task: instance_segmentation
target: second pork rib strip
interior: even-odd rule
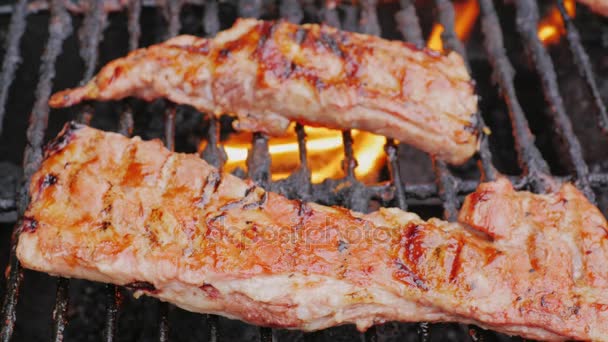
[[[507,180],[484,184],[465,200],[458,224],[434,219],[424,221],[414,214],[395,209],[385,209],[366,215],[339,208],[289,200],[228,174],[221,173],[196,156],[169,152],[160,141],[146,142],[71,124],[49,146],[40,170],[31,178],[32,200],[24,218],[16,254],[25,267],[58,275],[115,283],[169,301],[188,310],[220,314],[261,325],[310,330],[351,322],[362,329],[383,321],[456,321],[473,323],[499,331],[540,339],[604,339],[608,334],[608,286],[606,222],[600,212],[572,185],[566,184],[557,192],[547,196],[515,191]]]
[[[430,50],[421,50],[401,42],[384,40],[377,37],[341,31],[331,27],[315,25],[296,25],[286,22],[257,21],[252,19],[239,19],[231,29],[222,32],[213,39],[205,39],[192,36],[180,36],[150,47],[138,50],[105,66],[96,78],[83,87],[61,92],[51,97],[50,104],[55,107],[69,106],[84,100],[108,100],[134,96],[149,100],[164,96],[177,103],[191,105],[201,111],[218,115],[225,113],[237,115],[235,128],[263,132],[273,135],[283,134],[290,121],[338,129],[360,129],[391,137],[413,145],[451,163],[461,164],[473,155],[477,147],[477,133],[474,115],[478,107],[471,80],[461,57],[453,52],[445,56]]]

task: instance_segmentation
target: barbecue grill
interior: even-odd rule
[[[8,153],[1,167],[0,218],[11,225],[1,226],[7,230],[22,215],[29,201],[27,183],[41,162],[43,143],[70,118],[105,129],[150,137],[162,137],[168,149],[194,152],[199,143],[192,143],[192,136],[202,137],[207,142],[200,156],[219,168],[227,157],[221,148],[227,126],[225,122],[164,101],[147,104],[132,100],[100,104],[85,104],[73,109],[50,111],[47,102],[52,91],[89,80],[101,63],[134,49],[185,32],[211,36],[230,25],[236,17],[281,18],[294,22],[323,22],[349,30],[404,39],[419,46],[424,46],[422,18],[417,16],[416,1],[382,2],[367,0],[349,2],[301,0],[268,1],[262,0],[227,0],[218,2],[203,0],[152,1],[148,0],[74,2],[70,0],[32,1],[20,0],[13,4],[0,5],[0,26],[4,31],[5,46],[0,78],[0,131],[3,147]],[[265,188],[296,198],[368,212],[375,205],[397,206],[405,210],[422,211],[424,216],[442,214],[446,220],[455,220],[462,196],[473,191],[479,181],[496,179],[497,172],[493,162],[498,162],[500,172],[522,171],[520,175],[511,177],[517,188],[541,193],[550,189],[550,177],[572,180],[594,204],[605,197],[608,175],[600,165],[591,170],[565,103],[570,103],[560,90],[557,71],[549,50],[538,38],[537,28],[543,10],[535,0],[515,0],[511,5],[496,4],[491,0],[479,0],[481,41],[466,45],[483,45],[483,56],[499,89],[502,101],[494,105],[503,117],[496,120],[495,113],[478,113],[478,131],[487,133],[483,119],[489,120],[494,132],[488,139],[484,134],[476,160],[460,168],[452,168],[439,161],[431,160],[436,183],[416,183],[406,177],[408,165],[426,157],[388,139],[385,146],[387,165],[383,183],[365,184],[356,178],[352,134],[343,131],[345,177],[312,184],[308,164],[304,126],[295,126],[301,166],[287,178],[272,182],[269,166],[268,137],[254,133],[247,161],[246,175]],[[15,256],[15,233],[10,244],[5,233],[8,260],[6,285],[3,289],[1,341],[20,339],[129,340],[232,340],[239,337],[245,340],[349,340],[384,341],[400,339],[425,341],[436,340],[507,340],[506,336],[472,326],[453,324],[388,324],[374,327],[364,334],[357,333],[353,327],[339,327],[309,334],[254,327],[215,316],[190,314],[150,298],[133,301],[121,287],[52,277],[23,270]],[[592,116],[593,130],[608,133],[608,117],[601,95],[601,88],[574,18],[570,17],[562,0],[555,3],[563,20],[566,34],[562,44],[570,55],[556,60],[574,62],[592,112],[576,114]],[[530,89],[519,90],[507,44],[514,40],[524,49],[541,88],[532,91],[544,96],[539,105],[548,107],[546,117],[525,109],[522,99]],[[455,11],[451,0],[435,0],[421,5],[435,9],[434,21],[443,26],[442,45],[465,56],[475,48],[466,48],[454,31]],[[530,128],[552,138],[540,149]],[[517,165],[513,166],[502,150],[513,142]],[[21,182],[16,181],[19,169],[6,164],[5,160],[23,161]],[[24,86],[37,79],[30,73],[40,65],[35,92]],[[514,23],[505,24],[503,15],[497,14],[497,7],[506,9]],[[27,111],[31,111],[25,139],[20,132]],[[81,59],[82,67],[63,62],[63,57],[70,61]],[[14,149],[24,145],[26,150],[21,157]],[[552,152],[546,153],[546,145],[556,143]],[[502,26],[509,26],[508,36],[503,37]],[[44,37],[32,43],[23,37]],[[472,69],[474,79],[484,72]],[[51,297],[40,296],[38,292],[53,293]],[[512,138],[506,137],[501,131],[512,132]],[[482,98],[481,110],[489,107]],[[599,23],[603,20],[586,13]]]

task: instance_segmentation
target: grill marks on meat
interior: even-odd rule
[[[351,322],[361,329],[386,321],[458,321],[535,339],[604,339],[608,334],[608,269],[604,266],[608,255],[606,219],[569,183],[553,194],[541,195],[515,191],[505,179],[483,185],[466,199],[457,224],[434,219],[423,221],[417,215],[396,209],[385,209],[366,215],[339,208],[290,200],[215,169],[194,155],[171,153],[158,141],[145,142],[81,126],[75,129],[68,126],[62,134],[71,138],[47,157],[31,182],[32,201],[26,213],[16,252],[23,266],[44,272],[124,285],[193,311],[219,314],[261,325],[310,330]],[[50,173],[57,179],[51,186],[38,186]]]
[[[421,50],[402,42],[384,40],[377,37],[341,31],[331,27],[315,25],[296,25],[282,21],[277,22],[239,19],[231,29],[221,32],[213,40],[189,36],[179,36],[157,45],[135,51],[110,63],[87,85],[55,94],[49,102],[54,107],[69,106],[84,100],[110,100],[133,96],[149,100],[164,96],[177,103],[191,105],[201,111],[218,115],[225,113],[236,115],[235,128],[277,135],[283,134],[291,121],[339,129],[360,129],[395,138],[456,164],[464,162],[475,153],[478,141],[474,114],[478,108],[472,82],[461,57],[453,52],[445,56],[430,50]]]

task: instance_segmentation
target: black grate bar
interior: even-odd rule
[[[29,182],[33,174],[40,166],[43,154],[42,147],[48,123],[49,108],[47,102],[52,90],[52,81],[55,75],[55,63],[62,50],[62,44],[71,32],[71,18],[63,6],[63,0],[53,0],[51,4],[51,18],[49,24],[49,38],[43,54],[39,80],[36,90],[36,100],[33,107],[26,135],[27,142],[24,154],[24,163],[23,185],[17,197],[17,211],[21,218],[29,202]],[[7,280],[7,290],[4,296],[2,308],[2,320],[3,324],[0,336],[2,341],[9,341],[12,335],[16,318],[16,307],[18,299],[18,293],[23,276],[21,266],[15,255],[17,239],[19,232],[15,229],[11,243],[10,270]]]
[[[420,48],[424,47],[424,40],[415,6],[413,0],[401,0],[401,10],[395,14],[395,18],[397,26],[405,41],[415,44],[416,46]]]
[[[265,327],[261,327],[259,330],[260,334],[260,341],[263,342],[272,342],[273,340],[273,330],[270,328]]]
[[[57,282],[56,301],[55,307],[53,313],[53,318],[54,322],[53,329],[52,341],[59,342],[63,341],[64,337],[64,332],[67,325],[67,312],[69,304],[69,279],[63,278],[58,278]]]
[[[599,126],[605,134],[608,134],[608,116],[605,104],[602,100],[595,78],[588,55],[581,42],[581,39],[577,29],[565,8],[563,0],[557,0],[557,5],[560,12],[566,28],[566,34],[570,48],[580,72],[582,75],[590,90],[594,101],[594,103],[598,110],[598,120]]]
[[[169,342],[169,317],[168,319],[169,304],[166,302],[158,301],[159,321],[159,342]]]
[[[82,27],[79,33],[81,47],[80,52],[81,56],[85,62],[85,70],[84,75],[80,83],[84,84],[92,77],[96,67],[98,58],[99,45],[103,36],[103,31],[106,20],[106,14],[102,0],[95,0],[85,18]],[[69,280],[61,277],[57,279],[57,293],[54,310],[54,320],[53,333],[54,341],[63,341],[63,332],[68,323],[67,314],[67,308],[69,304]],[[86,104],[78,115],[78,121],[87,124],[89,124],[93,114],[92,106]]]
[[[540,41],[537,34],[537,30],[539,19],[538,7],[535,0],[516,0],[516,17],[517,27],[526,44],[526,47],[535,64],[537,72],[541,80],[545,99],[549,105],[550,112],[558,130],[565,142],[569,157],[577,177],[577,185],[592,203],[595,203],[595,195],[590,186],[588,178],[589,169],[584,159],[582,149],[579,141],[573,130],[571,121],[564,107],[563,100],[559,90],[556,72],[551,58],[543,45]]]
[[[309,175],[307,158],[306,135],[304,128],[301,124],[296,124],[296,131],[298,144],[299,158],[300,166],[299,164],[300,169],[304,170]],[[309,176],[308,182],[310,182],[310,178]]]
[[[175,130],[177,106],[172,103],[167,104],[165,109],[164,130],[164,142],[166,147],[171,151],[175,151]],[[169,304],[160,300],[158,303],[159,309],[159,342],[165,342],[169,341],[169,330],[170,330],[168,313],[169,311]]]
[[[118,321],[117,317],[120,300],[118,287],[112,284],[106,284],[106,318],[103,333],[103,338],[105,342],[111,342],[115,341]],[[128,20],[129,42],[129,50],[131,51],[137,48],[139,44],[139,19],[141,11],[141,1],[137,0],[130,0],[128,6]],[[119,120],[118,132],[126,136],[132,136],[134,125],[134,121],[132,108],[127,104],[122,109]]]
[[[19,0],[12,9],[13,12],[9,26],[7,39],[5,47],[5,54],[0,75],[0,134],[1,136],[3,129],[4,116],[6,112],[6,104],[10,87],[14,78],[17,68],[21,60],[20,53],[20,42],[26,28],[27,4],[28,0]]]
[[[451,1],[447,0],[435,0],[435,4],[438,10],[439,23],[442,25],[443,29],[441,36],[442,41],[449,50],[455,51],[461,55],[469,72],[471,72],[471,68],[468,62],[466,50],[463,44],[460,40],[455,32],[454,27],[455,18],[454,9]],[[480,169],[483,179],[488,180],[493,180],[496,176],[496,170],[492,163],[492,156],[490,151],[488,138],[484,132],[485,124],[481,112],[478,110],[475,116],[477,123],[477,128],[480,139],[479,153]]]
[[[438,183],[439,196],[443,204],[444,214],[444,218],[449,221],[456,221],[458,216],[459,201],[457,195],[458,183],[461,181],[453,175],[444,162],[433,158],[433,166],[435,170]],[[441,37],[445,47],[458,53],[462,56],[465,62],[467,68],[471,73],[471,68],[467,61],[466,49],[456,34],[454,28],[454,24],[455,16],[452,2],[448,0],[436,0],[435,3],[438,10],[438,16],[439,22],[443,27],[443,31]],[[488,143],[483,131],[485,125],[480,110],[475,115],[478,123],[477,128],[482,140],[480,147],[480,160],[479,164],[482,178],[486,180],[495,178],[496,171],[491,161],[491,154]],[[468,325],[468,329],[471,333],[483,338],[484,333],[480,329],[473,325]]]
[[[399,163],[398,152],[398,147],[395,143],[393,139],[387,139],[387,142],[385,146],[385,153],[387,154],[389,174],[392,185],[395,187],[395,197],[399,208],[405,211],[408,207],[406,199],[406,192],[403,184],[401,180]]]
[[[85,70],[81,85],[90,80],[93,76],[97,65],[99,46],[103,36],[103,31],[106,25],[107,14],[104,8],[104,0],[93,0],[90,10],[86,15],[81,29],[79,33],[79,37],[81,46],[80,53],[82,58],[85,62]]]
[[[220,28],[220,21],[219,16],[218,5],[216,1],[208,1],[205,6],[205,10],[203,18],[203,26],[205,33],[208,37],[213,37],[219,32]]]
[[[259,18],[261,15],[262,6],[263,6],[262,0],[238,0],[238,16],[248,18]]]
[[[529,176],[532,188],[541,193],[546,189],[545,179],[549,172],[549,167],[534,143],[534,137],[531,132],[526,118],[516,95],[514,84],[514,70],[505,52],[502,33],[499,20],[492,0],[479,0],[481,12],[481,22],[484,39],[484,46],[493,69],[493,75],[498,84],[508,108],[513,128],[513,134],[518,155],[519,164],[525,174]]]
[[[279,6],[280,17],[289,21],[290,22],[298,24],[300,23],[304,16],[303,11],[298,0],[282,0]]]
[[[118,287],[112,284],[106,284],[106,316],[104,328],[103,333],[103,342],[111,342],[115,341],[117,326],[118,323],[117,318],[118,311],[120,304],[120,300]]]
[[[129,43],[129,50],[132,51],[138,48],[139,44],[139,40],[141,35],[141,29],[139,24],[141,12],[142,2],[141,0],[129,0],[128,5],[128,21]]]
[[[326,1],[324,6],[322,7],[321,12],[321,18],[322,22],[326,24],[337,28],[341,27],[339,15],[336,6],[335,2],[330,1]]]
[[[248,151],[247,162],[248,177],[267,190],[269,185],[270,177],[270,166],[271,162],[270,155],[268,151],[268,137],[261,133],[254,133],[252,139],[252,148]],[[271,342],[273,333],[271,328],[259,327],[260,341],[265,342]]]
[[[183,6],[183,0],[175,0],[173,1],[168,1],[166,5],[167,5],[167,10],[169,17],[168,23],[167,38],[175,37],[179,34],[181,27],[180,16],[181,10]]]
[[[444,218],[449,221],[455,221],[457,216],[458,202],[456,195],[456,181],[451,172],[445,163],[432,156],[433,166],[438,184],[439,192],[439,196],[443,203],[444,214]],[[443,27],[443,31],[441,35],[441,40],[447,48],[455,51],[464,57],[465,53],[463,45],[457,37],[454,31],[454,13],[452,3],[448,0],[436,0],[435,3],[438,10],[438,18],[439,22]]]
[[[425,46],[425,44],[415,7],[411,0],[402,0],[401,3],[402,9],[396,15],[396,19],[399,29],[405,40],[421,48]],[[430,341],[430,324],[427,322],[419,322],[416,327],[418,338],[420,342],[426,342]],[[398,165],[398,157],[396,156],[397,150],[391,151],[390,145],[388,145],[387,153],[389,160],[389,170],[394,168],[393,164]],[[405,194],[401,195],[400,190],[404,190],[402,185],[397,188],[396,194],[399,205],[402,210],[407,210],[407,207]],[[400,175],[399,173],[391,172],[391,179],[396,185],[401,182]],[[395,156],[390,155],[395,153]]]
[[[439,23],[443,26],[443,30],[441,34],[441,39],[442,41],[448,49],[455,51],[466,59],[466,52],[464,46],[457,36],[454,30],[455,15],[452,2],[449,0],[435,0],[435,6],[437,7],[438,19]]]
[[[220,143],[220,121],[211,113],[209,116],[209,125],[207,133],[207,144],[205,148],[201,153],[201,157],[216,168],[221,169],[226,160],[226,155]],[[203,21],[203,26],[206,36],[215,36],[220,29],[220,23],[218,5],[216,1],[207,1],[204,8]],[[213,342],[218,342],[221,338],[219,331],[219,317],[215,315],[207,314],[205,318],[208,329],[208,341]]]
[[[377,4],[377,0],[362,0],[361,3],[362,8],[361,13],[360,24],[361,32],[366,34],[373,35],[381,36],[381,29],[378,20],[376,8]]]

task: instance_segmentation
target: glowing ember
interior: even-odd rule
[[[558,42],[565,33],[565,27],[560,12],[556,5],[554,5],[547,14],[540,22],[538,28],[538,38],[545,44],[552,44]],[[575,0],[564,0],[564,6],[570,17],[575,17],[576,5]]]
[[[466,0],[464,1],[460,1],[454,2],[454,9],[456,14],[455,19],[455,32],[460,40],[464,41],[468,38],[474,27],[474,25],[479,14],[479,6],[476,0]],[[438,51],[443,51],[443,45],[441,35],[444,29],[442,25],[437,22],[433,27],[427,43],[427,46],[432,49]]]
[[[311,173],[311,181],[318,184],[327,178],[336,178],[344,176],[342,161],[344,157],[342,137],[341,131],[322,128],[304,127],[307,137],[306,145],[308,156],[307,162]],[[358,162],[355,172],[356,177],[365,182],[373,182],[377,180],[378,173],[383,166],[385,159],[383,148],[386,141],[384,137],[361,131],[352,130],[354,156]],[[269,153],[271,157],[271,169],[272,179],[276,180],[288,177],[299,165],[299,152],[295,130],[292,125],[287,136],[283,137],[273,137],[269,139]],[[246,161],[252,138],[251,133],[241,132],[231,135],[229,140],[224,143],[224,147],[227,157],[225,171],[231,171],[238,167],[246,170]],[[205,142],[199,148],[204,149]]]

